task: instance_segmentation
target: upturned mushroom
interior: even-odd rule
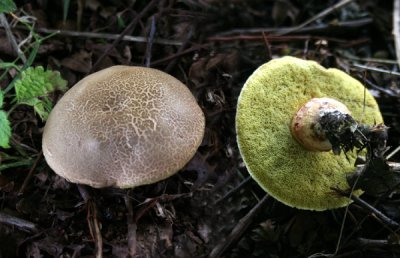
[[[345,176],[354,171],[354,163],[357,154],[351,151],[345,155],[336,155],[340,150],[334,148],[334,152],[330,151],[332,147],[326,131],[321,125],[323,118],[341,119],[345,122],[357,120],[361,123],[366,124],[381,123],[383,120],[376,102],[372,95],[366,90],[360,82],[338,69],[326,69],[313,61],[307,61],[292,57],[283,57],[269,62],[258,68],[247,80],[239,96],[237,109],[236,122],[237,138],[239,149],[249,173],[261,187],[273,197],[289,206],[303,209],[316,210],[323,210],[341,207],[349,203],[348,198],[337,196],[332,189],[337,188],[345,190],[350,189]],[[356,191],[355,195],[360,195],[362,191]],[[339,128],[344,124],[338,123]]]
[[[128,188],[157,182],[174,174],[182,168],[194,155],[203,138],[205,123],[204,114],[188,88],[174,77],[155,69],[139,67],[119,66],[114,66],[87,76],[70,89],[59,101],[52,111],[44,128],[42,148],[46,160],[50,167],[59,175],[74,183],[89,185],[96,188],[113,186],[121,188]]]

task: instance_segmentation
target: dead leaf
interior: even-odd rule
[[[276,25],[278,26],[282,24],[286,21],[287,18],[289,18],[292,25],[296,20],[299,13],[299,10],[288,0],[277,0],[279,1],[275,1],[272,10],[272,17]]]
[[[75,53],[71,56],[63,59],[61,62],[62,65],[74,71],[79,72],[85,74],[89,73],[92,67],[92,62],[91,58],[92,54],[83,50],[82,50],[77,53]]]

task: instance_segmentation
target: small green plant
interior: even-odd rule
[[[44,122],[47,118],[52,108],[52,104],[48,96],[49,93],[55,90],[65,91],[67,83],[57,71],[45,70],[42,66],[37,67],[30,67],[20,73],[20,78],[16,80],[14,84],[15,92],[15,97],[13,101],[14,105],[10,110],[12,110],[18,105],[24,104],[32,106],[37,113]],[[3,110],[0,111],[0,147],[7,148],[9,147],[9,142],[11,135],[11,130],[10,123],[7,117],[7,113]],[[3,107],[4,92],[0,89],[0,109]]]
[[[11,128],[10,123],[7,117],[7,113],[3,110],[0,110],[0,143],[0,147],[7,148],[9,147],[9,140],[11,136]],[[3,107],[3,100],[4,96],[2,91],[0,89],[0,109]]]
[[[0,13],[5,13],[12,12],[16,10],[16,6],[14,2],[12,1],[14,0],[1,0],[0,3]]]
[[[30,34],[24,42],[25,43],[19,45],[17,50],[18,58],[10,62],[6,62],[0,59],[0,68],[2,72],[0,75],[0,80],[4,79],[9,73],[12,68],[18,72],[14,78],[5,89],[0,89],[0,147],[5,148],[10,148],[10,140],[12,133],[12,126],[8,118],[9,114],[19,105],[30,105],[43,121],[46,120],[52,107],[52,104],[48,94],[55,90],[65,91],[67,83],[60,75],[57,71],[46,70],[41,66],[34,67],[33,64],[39,48],[43,41],[56,34],[53,34],[43,37],[38,34],[34,31],[34,21],[36,20],[29,16],[18,17],[16,14],[12,17],[29,29]],[[8,24],[5,14],[16,10],[16,6],[13,0],[0,0],[0,16],[2,16],[2,22]],[[4,99],[9,100],[8,105],[3,105]],[[11,40],[14,40],[10,29]]]
[[[43,67],[39,66],[34,68],[30,67],[21,73],[21,78],[15,82],[15,86],[16,98],[17,104],[24,104],[28,105],[33,106],[36,113],[40,116],[42,120],[46,121],[52,107],[52,104],[48,96],[49,93],[55,90],[65,91],[66,89],[67,82],[61,78],[59,72],[49,70],[45,71]]]

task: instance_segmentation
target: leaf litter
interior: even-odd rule
[[[205,112],[207,121],[206,136],[194,159],[178,174],[160,183],[129,190],[111,189],[87,189],[82,192],[74,185],[55,175],[40,157],[41,135],[44,124],[32,109],[22,106],[15,108],[8,117],[12,126],[11,145],[19,148],[1,149],[0,202],[0,252],[3,257],[82,257],[95,255],[101,243],[103,257],[207,257],[219,243],[229,241],[231,232],[266,194],[250,179],[237,150],[234,122],[237,97],[246,78],[261,64],[274,57],[289,55],[315,60],[327,67],[336,67],[352,74],[375,92],[389,130],[387,145],[396,148],[400,137],[398,94],[398,76],[360,68],[359,63],[389,71],[399,70],[390,60],[395,60],[391,38],[391,21],[383,18],[390,17],[393,8],[392,4],[369,1],[361,3],[351,1],[345,6],[334,10],[328,3],[310,4],[306,1],[201,1],[135,1],[127,5],[98,0],[84,1],[71,1],[68,10],[58,1],[32,1],[18,2],[14,15],[36,18],[37,30],[49,29],[60,30],[60,34],[48,39],[39,47],[34,65],[60,72],[70,86],[90,72],[115,64],[144,65],[168,71],[188,86]],[[269,198],[264,207],[251,220],[247,227],[232,244],[224,247],[223,257],[299,257],[333,253],[343,256],[385,256],[400,253],[397,232],[369,210],[356,201],[349,208],[344,230],[340,236],[340,227],[346,211],[342,209],[317,213],[289,208]],[[400,222],[400,214],[398,209],[397,172],[387,171],[387,163],[377,158],[358,180],[367,193],[361,197],[391,219]],[[0,28],[0,59],[9,63],[17,57],[2,28]],[[13,27],[12,32],[20,43],[29,36],[29,31],[21,27]],[[4,90],[16,75],[12,68],[3,78],[0,85]],[[295,27],[327,10],[325,15],[300,28]],[[376,174],[381,179],[383,174],[389,173],[390,185],[385,184],[388,177],[374,185]],[[141,41],[126,41],[122,36],[137,36]],[[2,109],[7,110],[12,106],[7,95]],[[51,94],[51,102],[55,103],[61,93]],[[398,161],[400,154],[394,154],[390,161]],[[342,239],[340,248],[336,250],[338,238]],[[14,16],[6,15],[11,25]],[[154,37],[149,37],[153,28]]]

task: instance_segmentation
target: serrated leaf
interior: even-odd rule
[[[21,77],[15,84],[16,96],[18,101],[22,101],[33,98],[47,96],[47,94],[57,89],[60,90],[65,90],[66,88],[67,82],[61,78],[59,72],[49,70],[45,71],[43,67],[40,66],[36,67],[31,67],[27,69],[21,73]]]
[[[12,12],[16,10],[16,6],[14,2],[12,1],[14,0],[1,0],[0,3],[0,13],[5,13]]]
[[[8,120],[6,112],[5,112],[1,110],[0,113],[0,147],[7,148],[9,148],[9,142],[11,135],[11,128],[9,120]]]
[[[48,97],[49,93],[57,89],[65,92],[67,83],[60,75],[59,72],[49,70],[45,71],[43,67],[39,66],[34,68],[30,67],[21,73],[21,78],[15,82],[16,99],[18,104],[26,104],[34,107],[36,113],[44,120],[46,120],[51,109],[51,103]]]

